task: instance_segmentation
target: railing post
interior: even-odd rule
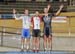
[[[69,18],[69,22],[68,26],[69,28],[68,29],[69,33],[69,37],[71,35],[70,24],[70,16]]]
[[[3,28],[2,26],[1,38],[1,46],[3,46]]]
[[[52,35],[51,40],[51,47],[50,54],[52,54],[51,51],[52,53],[53,43],[52,45],[53,39],[52,41],[53,37]]]

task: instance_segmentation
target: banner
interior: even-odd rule
[[[52,20],[52,22],[61,23],[66,23],[67,21],[67,17],[63,16],[57,16],[59,17],[54,17]]]

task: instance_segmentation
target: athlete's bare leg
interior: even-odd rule
[[[30,46],[30,38],[26,39],[26,44],[27,48],[25,49],[29,50]]]
[[[24,51],[24,42],[25,42],[24,38],[21,38],[21,51]]]
[[[35,50],[35,45],[36,41],[35,43],[36,38],[34,36],[33,38],[33,50]]]
[[[47,38],[45,34],[44,36],[44,50],[48,49],[47,48]]]
[[[40,46],[38,45],[40,45],[39,41],[40,41],[39,37],[36,37],[36,47],[38,51]]]
[[[52,42],[52,37],[50,35],[48,38],[48,50],[52,49],[51,48]]]

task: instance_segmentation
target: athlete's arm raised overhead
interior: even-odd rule
[[[50,3],[49,5],[48,3],[47,10],[48,12],[51,7]]]
[[[13,9],[13,17],[17,20],[22,19],[22,17],[17,17],[16,15],[16,11],[17,10]]]
[[[64,6],[63,4],[59,6],[61,7],[59,9],[55,14],[56,16],[60,14],[61,11]]]

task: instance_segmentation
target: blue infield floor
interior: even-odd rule
[[[0,52],[0,54],[75,54],[74,52],[65,52],[59,51],[61,52],[57,51],[49,51],[43,52],[45,51],[42,51],[38,52]]]

